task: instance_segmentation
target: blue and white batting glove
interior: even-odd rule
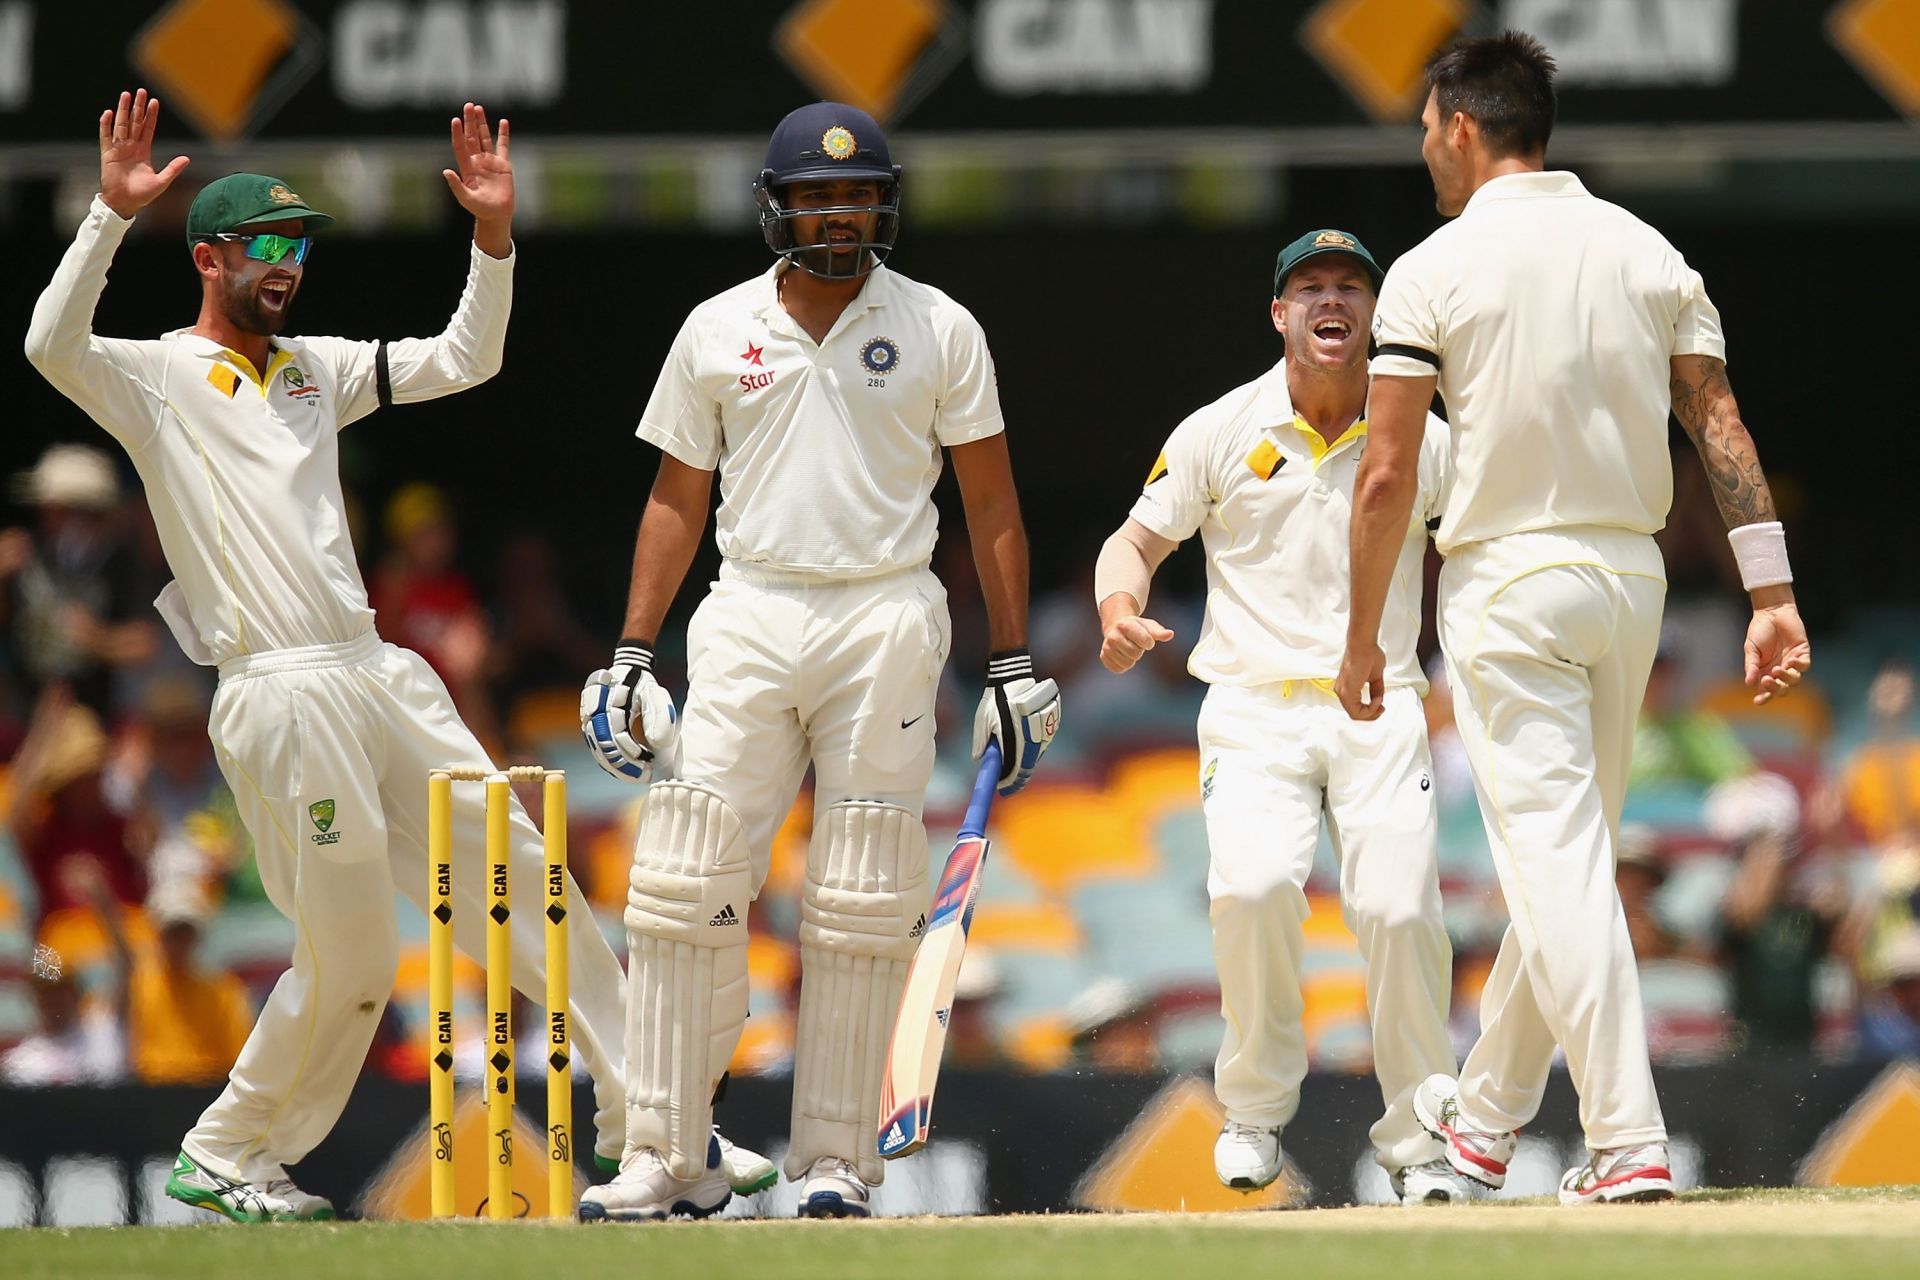
[[[678,764],[679,726],[673,700],[651,675],[653,652],[643,641],[622,639],[609,668],[596,671],[587,680],[580,702],[581,729],[585,740],[598,766],[615,777],[644,783],[651,781],[658,769],[671,776]]]
[[[1014,794],[1026,785],[1060,725],[1061,701],[1058,686],[1052,679],[1034,680],[1031,655],[1025,648],[989,655],[987,683],[976,717],[971,756],[977,763],[990,740],[1000,744],[1004,769],[996,789],[1001,796]]]

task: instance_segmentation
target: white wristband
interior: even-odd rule
[[[1094,574],[1094,591],[1096,608],[1115,592],[1125,592],[1133,597],[1137,610],[1144,610],[1151,581],[1151,574],[1138,548],[1121,534],[1116,534],[1107,540],[1097,558]]]
[[[1783,525],[1776,520],[1738,526],[1727,533],[1739,567],[1744,589],[1751,591],[1764,587],[1791,583],[1793,579],[1789,564]]]

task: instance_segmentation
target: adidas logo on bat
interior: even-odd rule
[[[891,1150],[905,1143],[905,1137],[897,1121],[891,1128],[884,1141],[884,1150]]]
[[[729,902],[710,921],[710,926],[727,926],[740,924],[740,919]]]
[[[926,918],[923,912],[917,920],[916,923],[909,932],[909,938],[918,938],[925,932],[926,924]]]

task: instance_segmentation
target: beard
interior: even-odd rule
[[[249,288],[237,285],[221,296],[221,311],[226,321],[239,331],[258,336],[276,336],[282,331],[291,308],[292,294],[288,298],[288,303],[278,308],[269,308],[263,304],[258,283]]]

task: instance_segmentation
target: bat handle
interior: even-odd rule
[[[979,838],[984,836],[988,815],[1000,776],[1002,761],[1001,747],[997,742],[989,741],[983,754],[968,807],[958,834],[960,838]]]

